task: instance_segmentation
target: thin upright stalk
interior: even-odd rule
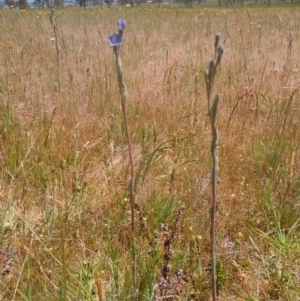
[[[136,284],[136,257],[135,234],[135,226],[134,203],[135,205],[134,196],[134,188],[135,178],[134,165],[132,151],[132,147],[127,119],[126,100],[127,93],[125,84],[123,80],[123,75],[120,56],[119,53],[119,46],[113,46],[113,50],[115,55],[117,72],[118,81],[119,89],[121,97],[121,102],[122,110],[125,126],[128,148],[130,164],[131,172],[131,176],[129,189],[130,193],[131,217],[131,224],[132,246],[132,273],[134,288]]]
[[[210,232],[211,240],[211,270],[212,292],[212,300],[215,301],[217,300],[217,289],[216,256],[216,235],[215,237],[216,229],[216,213],[217,195],[216,186],[217,188],[218,165],[217,142],[218,144],[218,133],[217,128],[215,123],[215,119],[213,116],[210,97],[211,87],[207,91],[208,108],[211,125],[212,136],[211,149],[212,164],[211,187],[212,198],[211,209],[211,228]]]
[[[217,195],[216,188],[217,184],[218,162],[218,158],[216,146],[217,146],[217,131],[216,127],[213,131],[213,137],[211,149],[212,163],[212,177],[211,181],[212,191],[212,196],[211,219],[211,251],[212,273],[211,275],[212,279],[212,285],[213,297],[213,301],[217,300],[217,284],[216,261],[216,239],[215,235],[216,231],[216,213]]]
[[[210,232],[211,240],[211,271],[212,301],[218,301],[217,275],[216,266],[216,221],[217,199],[217,181],[219,164],[218,163],[218,153],[217,149],[218,143],[218,131],[216,121],[218,106],[220,98],[219,93],[216,94],[213,104],[211,104],[211,94],[215,76],[217,67],[219,64],[224,50],[222,45],[219,45],[220,36],[218,33],[215,38],[215,58],[210,62],[208,70],[206,70],[205,75],[206,90],[207,94],[207,99],[208,113],[211,125],[212,140],[211,145],[212,168],[211,183],[212,194],[211,213],[211,228]]]

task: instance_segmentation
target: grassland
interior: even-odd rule
[[[0,11],[0,189],[1,208],[0,221],[2,275],[0,285],[1,300],[128,300],[132,291],[131,268],[130,207],[128,195],[129,166],[127,145],[112,51],[107,42],[107,35],[116,30],[116,22],[120,17],[128,21],[121,53],[128,92],[128,117],[137,179],[135,192],[136,210],[137,283],[140,293],[139,300],[210,300],[210,137],[204,78],[203,73],[212,57],[215,32],[220,32],[225,51],[215,82],[215,90],[221,93],[220,110],[218,114],[220,171],[218,187],[217,240],[218,273],[220,300],[300,300],[300,246],[299,242],[300,194],[299,124],[300,108],[299,87],[300,11],[297,7],[275,8],[185,8],[148,6],[138,8],[118,8],[63,9],[55,11],[58,32],[55,37],[49,18],[49,11],[34,9],[23,11],[12,10]],[[177,220],[179,225],[172,246],[173,254],[170,262],[172,283],[163,292],[159,290],[164,262],[164,245]]]

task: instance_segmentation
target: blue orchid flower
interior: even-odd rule
[[[120,33],[118,34],[114,34],[116,33],[113,34],[108,36],[108,41],[111,47],[112,46],[119,46],[123,41],[122,35]]]
[[[126,21],[122,19],[120,19],[117,23],[118,29],[122,31],[126,28]]]
[[[111,46],[115,47],[120,45],[123,41],[123,31],[126,27],[126,21],[122,19],[121,19],[117,22],[118,30],[119,28],[119,33],[117,34],[115,33],[108,36],[108,41],[110,45]]]

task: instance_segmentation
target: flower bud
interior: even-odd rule
[[[118,29],[122,31],[126,28],[126,21],[122,19],[120,19],[117,23]]]
[[[224,52],[224,46],[223,45],[219,45],[218,49],[217,47],[218,56],[222,56]]]
[[[209,83],[212,85],[216,69],[216,67],[217,65],[215,60],[211,60],[209,64],[208,77]]]
[[[217,33],[215,37],[215,45],[214,43],[215,50],[217,48],[220,40],[220,33]]]

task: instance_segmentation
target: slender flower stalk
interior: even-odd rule
[[[125,83],[123,77],[123,73],[119,49],[119,47],[123,41],[123,32],[126,27],[126,23],[124,20],[120,19],[117,23],[119,31],[117,34],[115,33],[108,36],[108,41],[113,50],[115,57],[115,61],[117,73],[117,77],[121,99],[121,103],[123,116],[125,125],[126,135],[128,147],[131,172],[131,176],[129,188],[131,209],[131,225],[132,247],[132,274],[134,289],[135,294],[136,278],[136,257],[135,234],[135,220],[134,203],[135,205],[134,196],[134,190],[135,176],[131,142],[128,124],[127,115],[126,105],[127,99],[127,92]]]
[[[215,301],[218,299],[217,276],[216,269],[216,240],[215,236],[216,230],[216,217],[217,191],[216,191],[219,166],[217,146],[218,146],[218,129],[216,124],[216,120],[219,102],[220,102],[220,95],[218,92],[215,97],[212,105],[211,102],[211,94],[215,76],[217,68],[220,63],[224,50],[223,46],[219,45],[220,37],[218,33],[215,37],[215,42],[214,46],[215,54],[215,58],[209,63],[209,67],[204,74],[205,78],[207,97],[208,112],[210,120],[211,125],[212,139],[211,146],[212,168],[212,175],[211,179],[212,195],[211,220],[211,267],[212,289],[212,300]]]

